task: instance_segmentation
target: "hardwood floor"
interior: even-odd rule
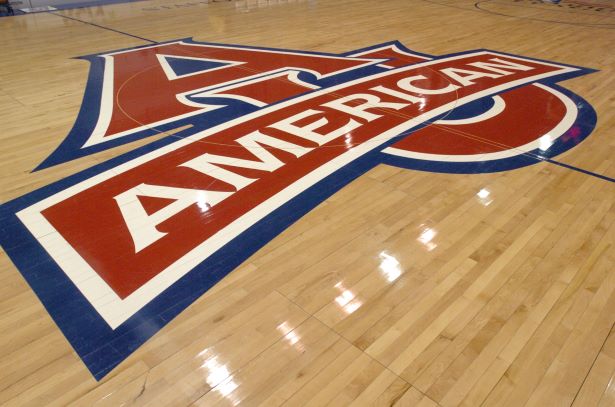
[[[88,76],[88,62],[77,57],[190,37],[196,41],[341,54],[397,39],[411,50],[436,56],[483,49],[598,70],[590,74],[563,80],[558,84],[586,100],[597,113],[597,124],[587,139],[562,154],[521,168],[485,173],[448,173],[379,164],[328,197],[253,254],[172,320],[148,327],[155,334],[97,382],[6,253],[18,253],[8,232],[9,216],[2,219],[3,248],[0,257],[0,404],[14,406],[93,405],[204,406],[224,405],[271,406],[615,406],[615,74],[615,7],[608,1],[565,1],[555,4],[540,1],[394,0],[383,2],[360,0],[326,1],[145,1],[0,18],[4,54],[0,61],[2,122],[0,136],[0,187],[2,204],[175,133],[180,140],[185,129],[166,129],[159,134],[33,172],[69,134],[79,112]],[[520,115],[512,127],[545,118]],[[449,126],[434,124],[462,139]]]

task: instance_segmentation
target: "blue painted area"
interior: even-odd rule
[[[0,17],[7,16],[32,14],[41,13],[45,13],[56,14],[52,11],[68,10],[73,9],[97,7],[116,4],[142,2],[146,0],[91,0],[93,1],[75,2],[70,2],[63,4],[52,1],[38,6],[33,9],[26,4],[22,4],[18,6],[13,5],[13,14],[9,13],[4,7],[0,6]],[[87,24],[98,26],[98,25],[89,23],[75,18],[70,18]],[[68,16],[55,14],[62,17],[69,18]],[[107,27],[99,26],[102,28],[112,30]],[[124,33],[123,34],[132,36],[132,35]],[[27,10],[23,12],[21,9]]]
[[[472,163],[456,163],[415,160],[387,155],[380,151],[412,133],[401,134],[380,147],[337,171],[305,191],[254,225],[196,267],[114,330],[110,328],[14,214],[41,200],[104,171],[176,141],[178,137],[186,137],[195,133],[195,128],[186,130],[171,137],[167,137],[54,183],[0,206],[0,243],[44,305],[54,320],[96,379],[100,379],[195,300],[260,248],[316,206],[353,180],[381,163],[422,171],[453,173],[480,173],[502,171],[546,161],[555,163],[551,158],[575,146],[591,133],[596,123],[596,115],[591,106],[581,98],[562,88],[557,89],[569,95],[579,108],[579,114],[573,126],[578,137],[565,139],[561,138],[546,151],[536,151],[505,159]],[[83,142],[85,135],[90,134],[94,120],[98,114],[92,101],[101,93],[96,81],[103,72],[102,59],[95,56],[83,57],[92,64],[92,72],[86,90],[86,98],[70,137],[65,142],[74,147]],[[384,69],[372,66],[318,82],[325,87],[379,72]],[[470,117],[484,112],[490,105],[491,95],[483,102],[477,101],[462,107],[449,117]],[[222,123],[256,108],[238,104],[235,108],[220,109],[216,123]],[[576,72],[543,81],[549,85],[567,78],[589,73],[593,70],[581,68]],[[193,335],[207,335],[198,325],[194,330]],[[196,127],[202,129],[214,125],[209,121]],[[146,137],[147,132],[133,138]],[[379,48],[384,43],[370,48]]]
[[[63,4],[50,4],[58,10],[64,10],[80,8],[91,7],[95,7],[109,5],[127,3],[132,3],[141,2],[145,0],[93,0],[91,1],[87,1],[71,3]]]
[[[478,114],[482,114],[488,111],[494,106],[495,102],[493,98],[485,98],[466,104],[455,109],[451,111],[446,115],[445,120],[457,120],[466,119],[477,116]]]
[[[193,59],[177,57],[169,57],[164,57],[167,62],[177,76],[189,75],[209,71],[214,69],[232,65],[231,63],[224,63],[217,61],[202,59]]]

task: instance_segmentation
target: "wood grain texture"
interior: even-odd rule
[[[10,406],[226,405],[267,406],[615,406],[615,183],[546,162],[516,170],[489,174],[438,174],[378,166],[339,191],[258,251],[99,382],[95,381],[5,254],[0,254],[0,404]],[[598,125],[585,142],[556,158],[563,163],[615,178],[615,51],[615,12],[502,0],[486,2],[442,0],[338,1],[247,0],[222,2],[149,0],[140,2],[0,18],[4,54],[0,60],[2,128],[0,135],[0,191],[2,203],[163,136],[157,136],[33,173],[32,169],[51,153],[70,130],[79,109],[88,73],[88,63],[73,57],[148,43],[120,32],[156,41],[190,37],[202,41],[328,52],[343,52],[397,39],[413,50],[436,55],[483,48],[598,69],[596,73],[561,83],[588,101],[598,113]],[[391,282],[381,267],[385,254],[398,261],[401,274]],[[435,232],[430,248],[418,238],[428,229]],[[484,187],[491,192],[489,205],[475,195]]]

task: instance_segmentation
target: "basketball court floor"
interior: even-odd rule
[[[0,63],[0,196],[0,405],[15,406],[237,406],[615,406],[615,3],[609,0],[389,0],[236,0],[147,0],[0,17],[3,47]]]

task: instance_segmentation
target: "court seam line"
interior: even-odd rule
[[[595,28],[613,29],[613,23],[582,23],[568,22],[560,20],[541,19],[523,16],[516,16],[493,11],[482,8],[480,4],[485,3],[492,2],[492,0],[481,0],[474,3],[474,8],[479,11],[485,13],[500,16],[525,20],[532,21],[544,22],[567,25]],[[526,7],[524,6],[516,6],[519,7]]]
[[[317,312],[324,308],[324,306],[320,308],[315,312],[311,313],[305,309],[300,305],[276,288],[273,291],[277,293],[291,303],[323,325],[328,330],[339,337],[344,342],[356,349],[371,360],[381,366],[387,371],[422,394],[426,398],[435,402],[438,407],[442,406],[430,397],[422,390],[417,387],[392,370],[382,362],[358,347],[351,341],[342,334],[316,316]],[[295,330],[301,325],[307,321],[307,318],[306,320],[289,332],[293,332]],[[286,401],[287,401],[298,392],[294,392]],[[325,367],[323,369],[319,370],[319,374]]]
[[[559,161],[555,160],[551,158],[538,158],[542,161],[557,165],[562,167],[568,169],[582,173],[588,175],[601,179],[611,182],[615,183],[615,178],[613,178],[600,174],[587,170]]]
[[[611,327],[604,340],[599,350],[594,358],[592,363],[589,368],[583,380],[574,396],[573,401],[572,399],[571,406],[575,403],[590,375],[599,357],[603,354],[604,348],[606,344],[609,339],[614,327],[615,327],[615,322]]]
[[[450,8],[474,12],[479,12],[485,14],[491,14],[496,16],[500,16],[519,19],[529,21],[549,22],[550,23],[568,25],[578,26],[591,28],[604,29],[614,29],[611,27],[598,25],[582,24],[562,22],[554,20],[543,20],[526,17],[520,17],[491,12],[480,8],[475,5],[481,2],[479,1],[474,4],[474,8],[465,8],[449,4],[440,3],[434,0],[421,0],[424,2]]]
[[[567,169],[579,172],[584,174],[615,183],[615,178],[613,178],[578,167],[537,154],[530,151],[519,153],[519,156],[526,156],[537,161],[535,162],[546,162],[560,166]],[[508,146],[507,144],[490,142],[490,141],[481,137],[477,137],[472,134],[457,130],[453,130],[450,126],[439,126],[435,121],[432,125],[441,129],[446,130],[455,135],[468,138],[472,140],[495,146],[502,146],[514,150],[518,149],[516,147]],[[409,133],[407,136],[411,135],[413,133]],[[507,171],[515,171],[513,169]]]
[[[125,32],[91,22],[89,22],[72,17],[57,13],[58,12],[49,12],[49,14],[55,15],[63,18],[75,21],[113,32],[138,39],[149,42],[153,44],[159,44],[159,42]]]
[[[482,0],[477,3],[489,2],[493,3],[500,4],[507,6],[522,8],[529,9],[533,9],[547,11],[554,11],[565,12],[571,14],[575,14],[590,15],[594,16],[597,14],[592,14],[592,12],[587,13],[585,12],[581,12],[569,10],[566,10],[558,8],[552,8],[536,7],[530,6],[511,3],[503,3],[497,0]],[[584,24],[602,24],[600,23],[581,23]],[[490,13],[490,10],[483,10]],[[605,17],[610,17],[609,15]],[[479,9],[482,10],[484,9]]]
[[[298,307],[301,311],[308,316],[300,322],[293,328],[285,334],[280,336],[271,343],[258,352],[252,357],[251,357],[244,363],[239,366],[235,369],[229,372],[229,374],[217,384],[212,386],[199,396],[194,401],[190,402],[189,406],[194,406],[196,402],[197,402],[211,392],[214,391],[222,384],[238,374],[243,370],[251,363],[256,360],[262,355],[272,348],[277,344],[282,342],[287,334],[294,331],[308,321],[313,316],[288,298],[276,289],[269,291],[269,293],[275,293]],[[171,356],[175,355],[180,351],[176,351]],[[152,368],[148,369],[148,375]],[[324,325],[329,329],[329,326]]]

